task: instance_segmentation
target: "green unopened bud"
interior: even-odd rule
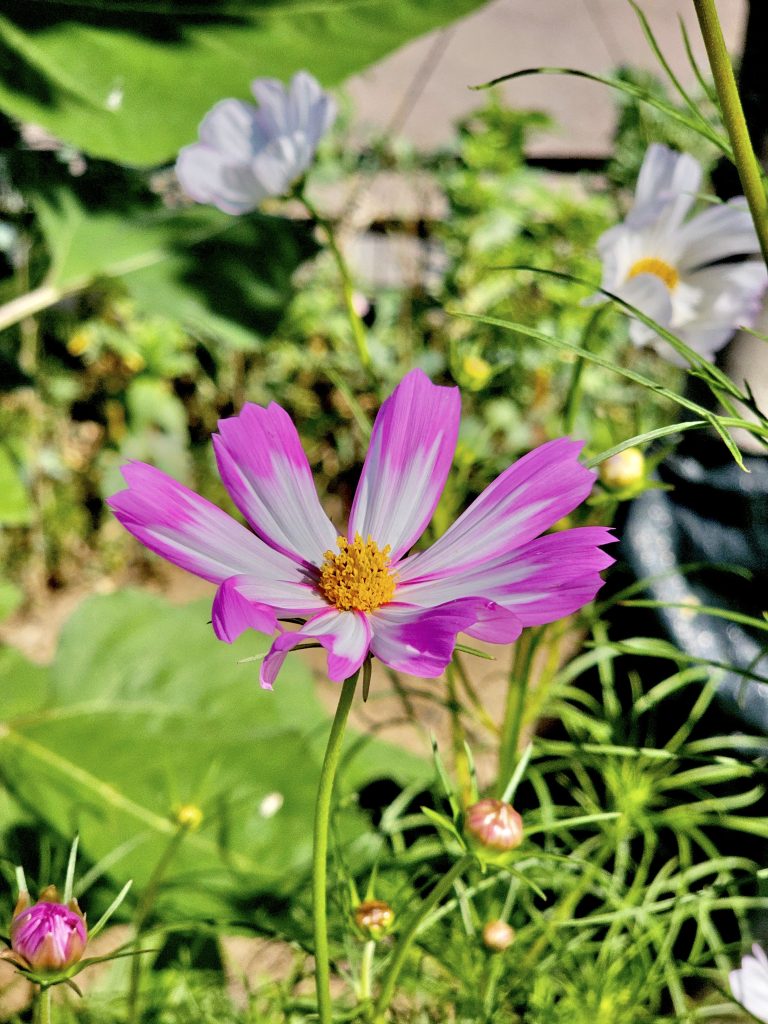
[[[601,463],[599,470],[599,476],[604,485],[612,490],[620,491],[639,486],[644,481],[646,474],[645,458],[643,453],[638,447],[631,447],[612,456]]]
[[[492,366],[482,357],[476,354],[472,353],[465,356],[461,365],[462,376],[464,377],[464,384],[474,390],[478,390],[485,386],[491,378],[493,371]]]
[[[358,905],[354,912],[355,924],[363,936],[368,939],[379,940],[390,931],[395,919],[394,913],[389,904],[384,901],[371,899],[365,901]]]
[[[482,933],[483,942],[490,951],[497,952],[502,952],[511,946],[515,939],[516,935],[515,930],[506,922],[500,919],[490,921],[485,924]]]
[[[511,804],[492,798],[486,798],[474,804],[467,809],[465,819],[465,831],[471,847],[482,861],[501,864],[505,863],[511,854],[520,844],[523,838],[523,826],[521,817]]]
[[[202,823],[204,815],[202,809],[198,806],[194,804],[185,804],[178,807],[175,814],[176,823],[182,828],[192,831],[196,831]]]

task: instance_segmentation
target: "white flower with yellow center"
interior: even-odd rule
[[[768,281],[768,274],[762,260],[722,263],[728,258],[759,253],[759,244],[744,196],[725,203],[708,206],[704,211],[685,220],[701,188],[702,166],[690,155],[677,153],[663,145],[655,144],[648,148],[637,182],[634,205],[624,222],[604,232],[597,244],[603,263],[602,287],[632,305],[709,360],[725,345],[738,327],[751,325],[758,313]],[[630,326],[630,338],[637,346],[650,345],[674,362],[681,362],[679,354],[650,327],[634,318]]]

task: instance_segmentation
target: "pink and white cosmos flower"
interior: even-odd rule
[[[155,468],[135,461],[122,468],[128,487],[107,501],[121,523],[148,548],[188,571],[219,584],[211,615],[216,636],[230,643],[248,628],[267,633],[279,632],[261,666],[261,686],[271,688],[288,652],[299,643],[314,640],[327,649],[329,678],[339,682],[357,671],[369,653],[396,670],[426,677],[439,676],[451,658],[458,632],[495,643],[512,643],[525,626],[547,623],[573,612],[592,600],[602,583],[599,573],[614,560],[599,548],[614,539],[606,528],[584,527],[540,536],[588,497],[595,475],[577,461],[582,444],[563,437],[540,446],[504,471],[429,549],[408,555],[428,524],[443,490],[455,448],[460,418],[459,389],[434,385],[419,369],[408,374],[383,404],[376,419],[345,536],[341,536],[321,507],[295,426],[280,405],[246,405],[239,415],[222,421],[213,442],[221,478],[253,533],[215,506]],[[298,631],[288,631],[280,620],[305,619]]]

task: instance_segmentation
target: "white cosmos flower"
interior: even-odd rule
[[[745,955],[742,960],[741,968],[731,972],[729,976],[731,990],[736,1000],[759,1020],[768,1022],[768,958],[763,949],[755,943],[752,948],[752,955]]]
[[[336,117],[336,106],[332,97],[322,90],[315,78],[306,71],[299,71],[293,78],[288,89],[279,80],[264,78],[253,80],[251,89],[260,106],[233,99],[219,101],[204,118],[199,129],[199,141],[181,149],[176,164],[176,173],[184,191],[197,202],[213,204],[226,213],[239,214],[254,210],[266,196],[282,196],[310,165],[319,142]]]
[[[758,239],[744,197],[738,197],[723,204],[708,206],[704,211],[685,220],[701,188],[702,166],[690,155],[677,153],[656,143],[648,148],[637,182],[634,205],[624,222],[604,232],[597,244],[603,263],[602,287],[626,301],[670,331],[705,358],[710,360],[740,326],[751,326],[760,309],[768,277],[763,260],[722,263],[728,257],[759,253]],[[651,328],[634,318],[630,326],[630,338],[635,345],[651,345],[671,360],[680,363],[680,356]]]

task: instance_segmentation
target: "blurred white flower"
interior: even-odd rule
[[[752,948],[752,955],[745,955],[742,959],[741,968],[731,971],[729,977],[731,990],[736,1000],[753,1015],[760,1020],[768,1022],[768,958],[763,949],[755,943]]]
[[[311,162],[320,139],[332,124],[336,114],[335,101],[308,72],[300,71],[293,78],[288,89],[278,80],[263,78],[254,80],[250,87],[260,106],[233,99],[222,100],[204,117],[199,129],[199,142],[185,147],[180,151],[176,165],[177,176],[185,192],[198,202],[212,204],[227,213],[240,214],[254,210],[266,196],[280,196],[287,192],[291,184],[305,172]]]
[[[648,148],[637,182],[634,205],[624,222],[604,232],[597,244],[603,263],[602,287],[626,301],[672,333],[708,360],[724,345],[739,326],[751,326],[759,312],[768,277],[763,260],[721,263],[731,256],[760,253],[758,240],[744,196],[715,205],[686,220],[701,186],[702,166],[690,155],[677,153],[658,143]],[[630,326],[630,338],[635,345],[650,345],[673,362],[683,363],[678,353],[651,328],[634,318]]]

